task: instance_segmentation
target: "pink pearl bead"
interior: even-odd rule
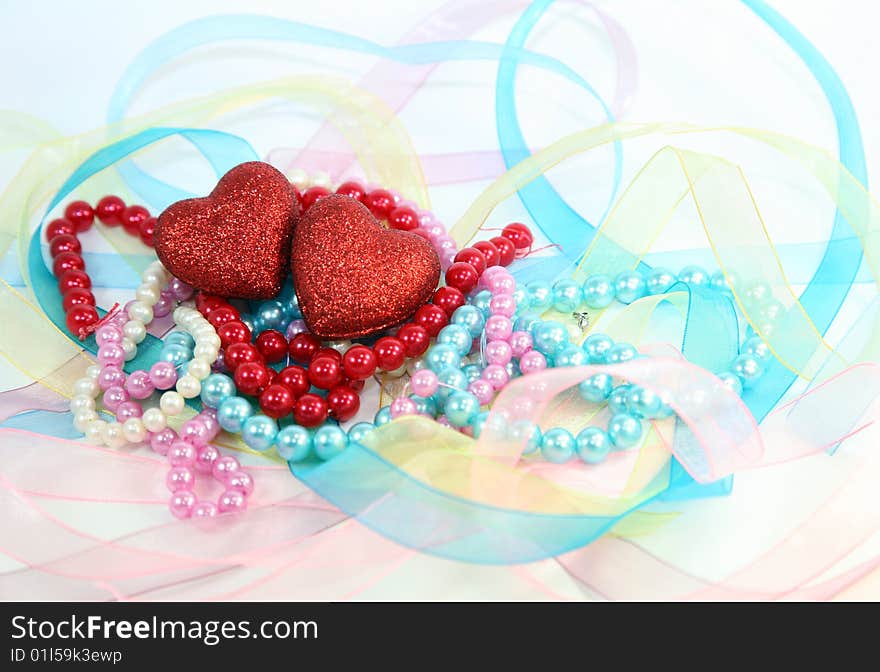
[[[141,405],[133,401],[124,401],[117,406],[116,411],[116,417],[119,422],[122,423],[131,418],[140,418],[143,412]]]
[[[507,317],[500,315],[493,315],[488,318],[486,322],[485,329],[486,336],[488,340],[506,340],[511,336],[513,327],[511,320]]]
[[[440,260],[442,268],[447,268],[452,265],[457,254],[457,249],[447,249],[439,251]]]
[[[205,501],[200,501],[192,510],[191,516],[195,519],[210,519],[216,517],[218,512],[217,507],[213,502]]]
[[[521,372],[525,375],[543,370],[545,369],[547,365],[545,357],[539,352],[535,350],[530,350],[521,356],[519,364]]]
[[[145,399],[151,395],[155,388],[149,376],[148,372],[142,370],[138,370],[131,373],[128,377],[125,384],[125,388],[131,397],[135,399],[141,400]]]
[[[253,478],[247,472],[241,471],[231,474],[227,481],[227,487],[231,490],[239,490],[246,496],[250,496],[254,488]]]
[[[285,334],[288,340],[290,340],[295,336],[300,333],[308,331],[308,329],[304,321],[300,319],[296,319],[291,322],[288,326],[286,330]]]
[[[486,380],[479,379],[472,382],[468,385],[468,391],[476,397],[482,407],[491,402],[494,395],[494,387]]]
[[[201,412],[198,417],[200,418],[206,429],[207,433],[208,441],[213,440],[220,433],[221,428],[216,418],[216,409],[206,409]]]
[[[117,385],[109,388],[104,392],[103,399],[104,406],[109,410],[115,412],[121,403],[129,401],[129,396],[125,389]]]
[[[424,211],[419,211],[418,216],[419,222],[421,227],[426,227],[437,222],[432,212]]]
[[[497,272],[486,279],[486,287],[494,294],[512,294],[516,288],[516,284],[512,275],[502,268],[501,272]]]
[[[240,512],[245,510],[247,505],[246,497],[240,490],[226,490],[220,497],[218,503],[218,509],[220,513],[227,513]]]
[[[231,473],[240,470],[240,463],[234,456],[222,456],[215,461],[212,470],[212,474],[215,479],[221,482],[225,483]]]
[[[197,446],[204,445],[209,440],[207,426],[197,417],[187,421],[180,427],[180,439]]]
[[[95,334],[96,343],[100,346],[111,343],[119,343],[122,341],[123,335],[119,329],[111,325],[105,324],[98,329]]]
[[[153,307],[153,311],[154,317],[159,318],[164,317],[170,314],[175,304],[174,298],[170,292],[164,289],[160,294],[159,300]]]
[[[440,253],[441,253],[447,250],[456,250],[457,246],[456,242],[450,236],[446,235],[442,235],[434,240],[435,249]]]
[[[421,227],[426,233],[433,244],[436,240],[446,235],[446,229],[441,223],[433,221],[427,224],[422,223]]]
[[[496,294],[490,300],[489,308],[491,314],[501,315],[508,317],[512,316],[515,312],[517,307],[516,301],[512,294]]]
[[[199,447],[196,459],[194,463],[196,470],[202,473],[211,473],[214,465],[220,456],[219,450],[213,445],[208,444]]]
[[[174,366],[169,362],[155,362],[151,367],[149,373],[150,380],[157,389],[162,390],[166,390],[172,388],[177,381],[177,372]]]
[[[98,362],[104,366],[114,366],[121,367],[125,361],[125,353],[121,346],[115,343],[108,343],[99,347],[97,355]]]
[[[495,390],[499,390],[505,386],[509,380],[509,376],[507,370],[502,366],[495,364],[491,364],[486,367],[481,375],[482,379],[490,383]]]
[[[99,386],[103,391],[115,386],[120,386],[124,384],[126,379],[125,373],[118,367],[114,366],[104,366],[99,374],[98,380]]]
[[[180,301],[184,301],[192,297],[194,291],[192,286],[177,278],[173,278],[168,286],[168,290],[174,298]]]
[[[391,418],[397,418],[406,415],[413,415],[417,413],[417,408],[415,402],[407,397],[398,397],[392,401],[389,409]]]
[[[517,331],[512,333],[509,339],[513,356],[518,358],[527,352],[532,349],[533,343],[532,336],[527,332],[521,331]]]
[[[197,503],[196,495],[190,491],[180,491],[173,494],[169,502],[169,509],[174,516],[179,519],[185,519],[190,517],[194,508]]]
[[[166,455],[170,447],[176,439],[176,435],[172,429],[167,427],[151,435],[150,444],[153,451],[161,455]]]
[[[414,373],[410,381],[411,388],[414,394],[423,398],[431,396],[437,391],[439,383],[438,377],[433,371],[426,369],[422,369]]]
[[[488,287],[488,281],[492,278],[497,274],[505,272],[504,268],[500,266],[489,266],[484,272],[481,276],[480,279],[481,286]]]
[[[172,466],[189,466],[193,464],[196,458],[197,452],[196,448],[192,444],[179,440],[175,440],[171,445],[167,454],[169,462]]]
[[[178,492],[184,490],[191,490],[195,482],[195,475],[191,469],[187,467],[178,466],[170,469],[166,476],[166,485],[171,492]]]
[[[494,364],[504,366],[510,362],[513,356],[511,347],[507,341],[499,340],[488,341],[485,350],[485,355],[486,359],[490,364]]]

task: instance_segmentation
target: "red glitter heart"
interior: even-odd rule
[[[300,206],[293,189],[286,177],[271,165],[260,162],[249,162],[238,165],[225,174],[208,197],[183,200],[171,205],[159,217],[155,228],[156,253],[167,269],[178,278],[204,291],[222,296],[252,299],[268,299],[278,295],[288,271],[291,234],[300,214]]]
[[[331,195],[318,200],[303,216],[294,231],[291,260],[294,284],[304,321],[313,333],[324,339],[348,339],[372,334],[403,322],[429,300],[437,286],[440,275],[440,262],[430,243],[416,234],[383,228],[363,204],[349,196]]]

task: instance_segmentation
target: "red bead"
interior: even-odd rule
[[[254,346],[249,343],[233,343],[224,350],[224,361],[226,366],[230,371],[235,372],[239,366],[248,363],[259,363],[262,358]]]
[[[473,247],[466,247],[459,251],[454,258],[454,262],[461,262],[470,264],[477,272],[481,276],[487,267],[487,258],[481,251]]]
[[[499,252],[501,266],[507,266],[512,263],[516,256],[516,249],[514,243],[505,237],[499,236],[490,239],[490,242],[495,245]]]
[[[283,385],[292,391],[294,396],[298,398],[309,391],[311,384],[306,370],[298,366],[287,366],[278,373],[274,382]]]
[[[399,329],[396,336],[403,344],[408,357],[417,357],[421,355],[426,351],[430,344],[430,337],[425,327],[415,324],[406,324]]]
[[[317,186],[313,186],[308,189],[302,194],[301,201],[302,207],[304,212],[310,208],[317,200],[331,194],[331,191],[323,187]]]
[[[491,241],[479,241],[472,246],[482,252],[486,258],[487,263],[487,267],[496,266],[500,264],[500,253],[497,247]]]
[[[256,346],[267,362],[272,363],[282,361],[288,355],[288,343],[283,334],[279,331],[270,329],[263,332],[256,338]]]
[[[418,213],[410,207],[405,206],[401,206],[393,209],[388,217],[388,221],[391,228],[406,231],[411,231],[419,227],[419,220]]]
[[[155,243],[155,230],[157,222],[157,218],[153,217],[149,217],[140,223],[139,234],[143,243],[150,247],[154,247]]]
[[[251,339],[251,333],[247,325],[239,320],[234,320],[225,323],[217,329],[217,333],[221,341],[221,347],[227,348],[234,343],[249,343]]]
[[[345,195],[361,201],[366,192],[364,186],[355,181],[346,181],[340,185],[336,190],[337,194]]]
[[[514,243],[516,250],[521,252],[527,250],[532,246],[534,238],[529,228],[524,224],[516,222],[504,227],[501,235]]]
[[[398,338],[385,336],[377,340],[373,347],[376,356],[377,366],[381,369],[387,371],[393,371],[399,368],[405,363],[406,353],[404,345]]]
[[[384,189],[374,189],[363,196],[361,200],[373,214],[378,219],[382,220],[387,218],[396,206],[393,195],[388,191]]]
[[[210,303],[225,302],[221,297],[200,291],[195,298],[195,304],[198,311],[204,314],[206,306]]]
[[[209,323],[216,329],[229,322],[240,320],[240,315],[238,311],[230,305],[228,304],[218,306],[210,311],[207,318]]]
[[[58,286],[62,296],[72,289],[76,288],[91,289],[91,281],[88,275],[83,270],[67,270],[61,275],[58,281]]]
[[[294,406],[293,415],[296,423],[304,427],[309,428],[320,426],[327,419],[328,407],[326,401],[318,395],[312,394],[305,394],[296,401]]]
[[[95,298],[92,292],[87,289],[79,288],[70,289],[64,296],[62,304],[65,312],[69,312],[73,306],[80,305],[89,305],[94,306],[96,302]]]
[[[124,201],[117,196],[112,195],[108,195],[99,200],[95,208],[95,213],[100,221],[108,226],[114,226],[122,224],[121,216],[126,207]]]
[[[308,368],[308,374],[311,384],[320,389],[329,390],[342,382],[343,375],[340,363],[331,357],[315,357],[310,364]]]
[[[329,408],[330,415],[340,422],[346,422],[356,415],[360,406],[360,399],[358,393],[350,387],[345,385],[341,385],[331,389],[327,396],[327,404]]]
[[[218,297],[212,297],[204,302],[200,310],[205,317],[210,318],[211,314],[216,310],[225,309],[231,307],[229,303],[225,299]]]
[[[267,368],[263,364],[255,362],[243,362],[236,367],[233,376],[236,387],[239,392],[248,395],[255,395],[259,393],[269,385],[269,374]]]
[[[140,227],[143,222],[150,218],[150,214],[148,210],[142,206],[138,205],[131,205],[126,208],[121,215],[121,222],[125,231],[130,234],[140,236]]]
[[[476,287],[479,280],[479,275],[472,265],[462,262],[454,262],[447,270],[445,276],[446,284],[466,294],[472,291]]]
[[[64,217],[73,224],[79,232],[88,230],[93,224],[95,213],[92,207],[85,201],[79,200],[74,201],[67,205],[64,212]]]
[[[315,359],[319,357],[329,357],[335,359],[341,366],[343,358],[342,354],[338,350],[328,347],[322,347],[313,355],[312,359]]]
[[[306,332],[298,333],[290,342],[289,349],[289,354],[292,361],[301,364],[308,364],[311,360],[313,356],[321,347],[321,342],[317,337],[310,333]]]
[[[63,252],[54,258],[53,265],[53,273],[56,277],[60,277],[64,272],[71,270],[76,270],[83,271],[85,268],[85,262],[79,254],[72,252]]]
[[[452,313],[459,307],[466,303],[466,299],[463,293],[459,290],[453,287],[448,286],[444,286],[437,289],[434,294],[432,302],[444,310],[447,315],[451,317]]]
[[[439,332],[448,322],[448,317],[443,309],[432,304],[428,304],[419,308],[415,314],[412,322],[423,327],[427,332],[430,337],[436,337]]]
[[[50,253],[53,258],[64,252],[71,252],[76,254],[80,254],[82,250],[81,244],[76,236],[68,234],[62,234],[54,236],[50,243]]]
[[[377,364],[376,357],[373,351],[368,347],[361,345],[354,345],[345,352],[342,363],[345,375],[354,380],[364,380],[372,376],[375,371]]]
[[[66,313],[66,323],[68,330],[76,336],[81,337],[81,330],[93,325],[98,321],[99,317],[97,311],[93,306],[84,304],[74,306]]]
[[[351,380],[344,383],[344,384],[352,389],[357,392],[361,392],[365,385],[365,380]]]
[[[268,386],[261,394],[259,398],[259,404],[262,411],[269,417],[276,419],[289,415],[292,411],[296,400],[290,389],[283,385],[275,383]]]
[[[75,225],[66,219],[59,218],[51,221],[46,227],[46,239],[50,242],[56,237],[60,235],[71,235],[75,236],[77,231]]]

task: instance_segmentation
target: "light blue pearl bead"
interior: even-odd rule
[[[608,398],[612,391],[613,387],[613,381],[612,376],[604,373],[600,373],[592,376],[581,382],[578,387],[579,394],[585,400],[591,403],[602,403]]]
[[[535,326],[533,330],[534,348],[545,355],[554,356],[556,352],[562,349],[569,341],[568,331],[565,325],[555,321],[547,321]]]
[[[327,461],[339,455],[347,448],[349,440],[348,436],[342,428],[334,425],[324,425],[317,430],[312,438],[315,453],[318,458],[324,461]]]
[[[527,283],[525,289],[530,309],[535,312],[540,313],[550,308],[553,300],[553,296],[550,284],[544,281],[537,280]]]
[[[721,292],[730,292],[730,286],[726,277],[720,270],[712,274],[710,282],[710,286],[714,289]]]
[[[449,368],[459,368],[461,363],[461,354],[457,348],[451,345],[445,344],[435,344],[430,347],[425,356],[425,360],[429,369],[437,373]]]
[[[634,359],[638,356],[638,352],[633,345],[625,343],[617,343],[610,348],[606,354],[605,361],[609,364],[620,364]]]
[[[257,323],[262,326],[263,330],[272,329],[281,330],[284,326],[284,306],[278,300],[270,300],[260,304],[255,317]]]
[[[726,371],[718,374],[718,377],[726,387],[738,395],[741,395],[743,390],[742,382],[736,374]]]
[[[192,350],[194,348],[195,344],[194,338],[188,333],[183,331],[173,331],[164,337],[163,342],[166,346],[171,345],[177,345],[182,346],[188,350]]]
[[[558,351],[555,358],[555,367],[580,366],[587,364],[587,356],[581,347],[573,344],[569,344]]]
[[[456,427],[464,427],[470,424],[473,419],[480,411],[480,404],[476,397],[471,393],[462,391],[456,391],[447,398],[444,407],[444,413],[451,424]]]
[[[475,364],[469,364],[462,368],[462,371],[465,375],[468,383],[473,382],[481,377],[482,369],[479,365]]]
[[[471,300],[471,304],[477,308],[486,316],[488,316],[490,303],[492,295],[487,289],[476,294]]]
[[[759,323],[772,322],[778,319],[780,315],[785,312],[785,307],[777,299],[769,298],[764,301],[758,308],[758,311]]]
[[[309,454],[312,444],[312,440],[311,433],[303,427],[296,425],[291,425],[279,431],[276,437],[276,449],[279,455],[285,460],[289,462],[299,462],[305,459]]]
[[[220,373],[213,373],[206,378],[202,383],[200,396],[204,405],[210,408],[217,408],[222,401],[236,394],[236,388],[232,379],[227,375]]]
[[[518,286],[513,293],[514,300],[515,300],[518,311],[524,311],[529,308],[528,299],[528,295],[524,287]]]
[[[290,298],[287,303],[287,315],[291,320],[296,319],[302,319],[302,314],[297,295],[294,293]]]
[[[652,391],[633,384],[627,392],[626,406],[630,413],[637,417],[650,419],[655,418],[662,408],[663,402],[660,396]]]
[[[473,341],[473,337],[470,332],[466,327],[455,324],[449,324],[442,328],[438,334],[436,339],[437,343],[451,345],[456,348],[461,356],[467,355],[471,349]]]
[[[646,281],[646,290],[649,295],[656,295],[664,293],[677,281],[675,274],[669,270],[664,268],[654,267],[648,274]]]
[[[617,413],[610,419],[608,427],[608,435],[611,441],[617,449],[625,449],[630,448],[636,445],[642,436],[642,424],[640,419],[628,413]]]
[[[453,393],[466,389],[468,384],[467,376],[460,369],[447,368],[437,374],[439,385],[434,397],[439,402],[444,403]]]
[[[359,422],[351,427],[348,432],[349,443],[361,443],[365,437],[375,429],[375,427],[372,423],[366,422]]]
[[[510,428],[509,436],[518,446],[525,442],[522,454],[532,454],[540,447],[542,439],[542,434],[540,428],[534,423],[526,419],[521,419],[513,422]]]
[[[555,463],[564,463],[570,460],[574,456],[576,444],[574,436],[567,430],[563,428],[554,428],[544,433],[541,443],[541,448],[542,456],[548,461]]]
[[[245,398],[234,396],[226,399],[217,407],[217,416],[218,424],[225,430],[229,432],[236,433],[240,432],[245,421],[253,415],[254,411],[250,403]]]
[[[480,310],[474,306],[468,304],[461,306],[454,311],[451,320],[452,325],[458,325],[467,329],[472,337],[479,337],[485,325],[486,318]]]
[[[611,440],[606,432],[599,428],[595,427],[587,427],[578,434],[575,440],[576,444],[576,451],[581,460],[588,464],[597,464],[603,462],[611,450],[612,446]]]
[[[479,438],[488,419],[489,415],[489,411],[482,411],[474,416],[470,424],[470,425],[474,439]]]
[[[619,273],[616,277],[614,283],[615,292],[617,300],[625,304],[629,304],[643,297],[646,292],[646,284],[644,279],[641,274],[636,271],[631,270]]]
[[[520,315],[516,320],[514,326],[514,331],[521,331],[531,333],[533,327],[541,322],[540,316],[531,312]]]
[[[731,368],[733,373],[737,375],[741,380],[744,388],[749,388],[760,378],[763,373],[763,369],[758,359],[750,354],[742,354],[735,359]]]
[[[258,333],[262,329],[258,329],[254,318],[252,315],[245,313],[240,313],[240,321],[246,325],[251,334]]]
[[[608,397],[608,406],[610,411],[615,414],[627,412],[627,397],[630,386],[631,385],[625,384],[614,387]]]
[[[580,305],[583,299],[582,291],[579,285],[572,279],[565,278],[556,282],[553,287],[553,308],[559,312],[568,313],[575,311]]]
[[[241,435],[244,442],[251,448],[258,451],[265,451],[272,447],[278,432],[278,427],[276,421],[264,415],[255,415],[248,418],[242,425]]]
[[[374,417],[374,424],[377,428],[391,421],[390,410],[390,406],[384,406],[378,410]]]
[[[744,342],[741,350],[743,354],[747,354],[751,355],[763,363],[769,362],[772,357],[772,353],[768,345],[758,336],[752,336]]]
[[[517,360],[511,360],[505,367],[508,373],[509,378],[512,379],[522,375],[522,373]]]
[[[694,265],[690,265],[682,268],[677,278],[682,282],[696,286],[704,286],[710,283],[710,277],[708,272],[700,266]]]
[[[158,360],[172,363],[176,367],[188,362],[193,356],[192,350],[182,345],[173,343],[162,347]]]
[[[606,307],[612,303],[615,297],[614,285],[608,276],[600,274],[596,274],[588,277],[585,281],[582,288],[583,296],[583,302],[587,307],[595,309],[601,309]]]
[[[587,337],[582,346],[588,358],[588,363],[597,364],[605,363],[607,352],[613,347],[614,343],[612,339],[606,335],[601,333],[594,333]]]
[[[413,394],[410,398],[416,405],[417,411],[419,414],[436,417],[437,413],[437,405],[436,401],[433,397],[423,398]]]

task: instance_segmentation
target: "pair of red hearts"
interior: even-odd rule
[[[290,269],[305,323],[313,333],[324,339],[354,338],[374,333],[405,321],[430,298],[439,281],[440,266],[437,254],[426,240],[415,234],[383,228],[363,204],[348,196],[332,195],[319,200],[303,215],[293,187],[282,173],[262,161],[241,164],[224,175],[208,197],[180,201],[170,206],[159,216],[155,233],[157,255],[168,270],[178,278],[206,292],[227,297],[267,299],[277,296]]]

